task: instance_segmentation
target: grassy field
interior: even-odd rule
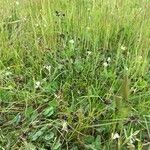
[[[146,150],[150,149],[150,47],[150,0],[44,0],[0,0],[0,150],[128,150]]]

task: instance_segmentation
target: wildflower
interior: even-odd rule
[[[40,25],[38,23],[34,25],[37,27]]]
[[[7,77],[12,75],[12,72],[8,71],[6,71],[5,73],[5,77],[6,75]]]
[[[45,64],[44,69],[47,69],[50,73],[51,69],[51,66],[50,65],[46,65]]]
[[[16,5],[19,5],[19,1],[16,1]]]
[[[122,45],[121,48],[121,50],[125,51],[126,49],[126,47]]]
[[[125,66],[125,70],[128,71],[129,70],[127,66]]]
[[[113,140],[121,138],[119,137],[121,136],[117,133],[113,134],[112,132],[112,138]]]
[[[91,51],[87,51],[87,54],[90,55],[91,55],[92,52]]]
[[[41,80],[44,82],[46,82],[47,79],[45,78]]]
[[[72,38],[69,42],[70,44],[74,44],[74,40]]]
[[[25,17],[22,19],[25,21],[28,19]]]
[[[67,122],[65,120],[62,125],[62,131],[68,132]]]
[[[41,88],[40,87],[41,83],[42,82],[38,81],[36,82],[35,83],[35,89]]]
[[[106,62],[104,62],[103,65],[104,67],[108,67],[108,63]]]
[[[137,57],[140,59],[138,60],[142,60],[143,57],[141,56]]]
[[[60,99],[61,97],[61,95],[54,93],[55,98]]]
[[[110,62],[111,60],[111,58],[109,56],[107,59],[107,62]]]

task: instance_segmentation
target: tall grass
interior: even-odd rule
[[[91,149],[93,150],[106,149],[141,149],[148,147],[150,137],[149,133],[150,79],[149,61],[150,29],[150,17],[149,13],[150,3],[148,0],[87,0],[38,0],[6,1],[0,0],[0,104],[0,143],[1,149],[72,149]]]

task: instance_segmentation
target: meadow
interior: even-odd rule
[[[0,150],[104,150],[146,150],[150,149],[150,0],[44,0],[0,0]]]

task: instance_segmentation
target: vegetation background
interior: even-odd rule
[[[0,149],[5,150],[16,149],[37,150],[78,150],[82,149],[93,150],[103,150],[127,149],[146,150],[150,148],[150,62],[150,0],[44,0],[0,0]]]

